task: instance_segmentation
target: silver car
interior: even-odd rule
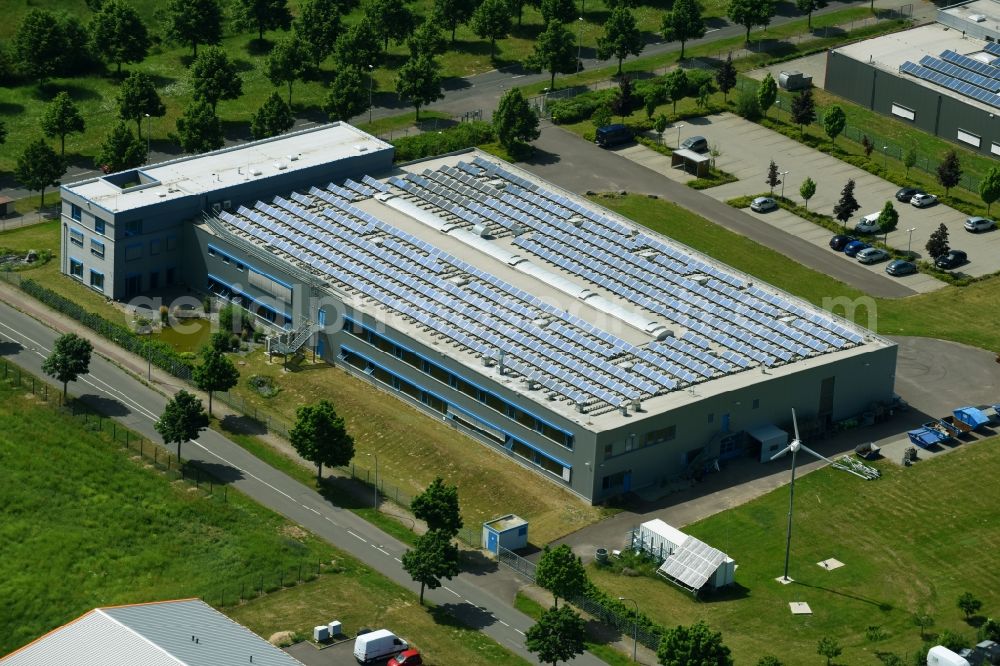
[[[757,197],[751,202],[750,207],[752,211],[761,213],[776,209],[778,206],[777,202],[772,197]]]
[[[856,257],[859,262],[863,264],[873,264],[887,260],[890,256],[886,250],[874,247],[870,247],[860,251]]]
[[[967,231],[975,233],[992,229],[997,225],[993,219],[977,216],[967,218],[964,224],[964,227]]]

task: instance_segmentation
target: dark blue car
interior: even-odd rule
[[[860,240],[853,240],[844,247],[844,254],[850,257],[855,257],[862,250],[871,247],[871,244]]]

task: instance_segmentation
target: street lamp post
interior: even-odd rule
[[[782,177],[781,182],[781,194],[780,196],[783,200],[784,196],[784,190],[786,178],[790,171],[779,172]]]
[[[908,244],[907,255],[910,255],[912,240],[912,234],[914,230],[915,232],[916,227],[912,227],[907,229],[908,235]]]
[[[888,146],[884,144],[883,149],[883,168],[887,170],[887,154]]]
[[[576,72],[579,73],[582,68],[582,26],[584,20],[582,14],[578,21],[578,32],[577,36],[578,46],[578,55]]]
[[[677,144],[678,150],[680,147],[680,131],[684,126],[685,125],[681,124],[677,126]]]
[[[147,126],[147,164],[149,160],[150,146],[150,137],[151,121],[151,117],[149,113],[145,113],[146,122]]]
[[[375,510],[378,511],[379,499],[379,488],[378,484],[379,474],[379,466],[377,453],[374,452],[366,454],[374,457],[375,463],[374,505]]]
[[[637,602],[634,599],[622,597],[618,597],[619,601],[629,601],[633,603],[635,607],[635,612],[633,626],[633,662],[637,662],[637,640],[638,606]]]
[[[370,77],[369,86],[369,124],[373,123],[372,122],[372,113],[373,109],[372,105],[373,77],[373,65],[369,64],[369,79]]]

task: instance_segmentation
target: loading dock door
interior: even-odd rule
[[[760,454],[759,458],[760,462],[768,462],[773,456],[784,448],[788,443],[788,433],[772,424],[768,424],[746,431],[752,439],[760,443]]]

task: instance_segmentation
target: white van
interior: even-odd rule
[[[404,650],[408,649],[408,643],[386,629],[382,629],[359,635],[356,639],[353,654],[359,663],[367,663],[384,658],[393,656]]]
[[[873,234],[879,232],[880,228],[879,223],[880,212],[866,215],[856,224],[855,229],[856,233],[869,234]]]

